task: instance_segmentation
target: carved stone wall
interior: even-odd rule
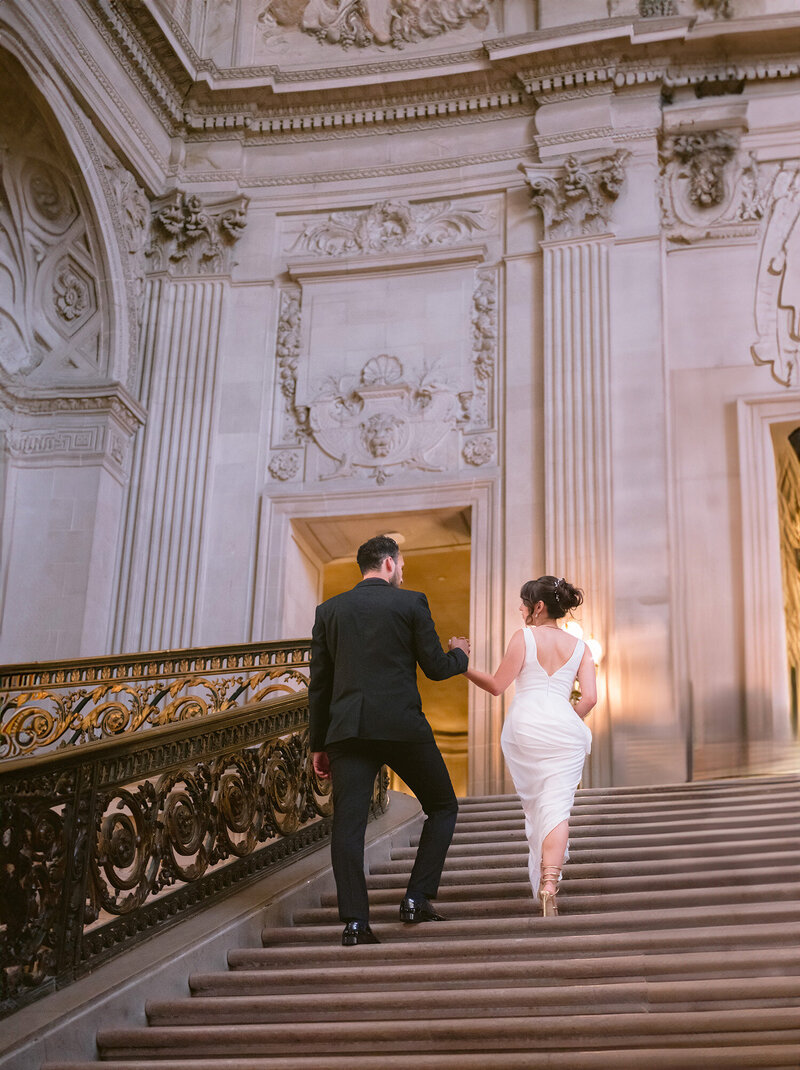
[[[495,380],[498,345],[498,290],[496,269],[483,266],[486,249],[469,243],[478,237],[493,238],[497,216],[489,207],[438,201],[417,204],[398,200],[377,203],[365,209],[332,212],[323,219],[299,224],[298,236],[287,239],[289,252],[307,255],[288,264],[295,283],[280,290],[275,353],[276,401],[268,472],[274,481],[286,483],[368,478],[382,484],[402,472],[442,472],[490,464],[495,456],[496,412]]]
[[[5,101],[15,100],[15,108],[5,107],[0,115],[0,374],[9,380],[34,384],[103,380],[108,367],[108,294],[94,224],[76,166],[63,142],[54,136],[30,84],[9,55],[0,52],[0,93]]]

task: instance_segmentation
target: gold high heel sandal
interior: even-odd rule
[[[552,866],[541,866],[541,873],[539,895],[542,906],[542,917],[558,916],[557,901],[557,893],[558,881],[561,874],[560,867]],[[543,890],[541,884],[552,882],[555,885],[556,891],[551,892]]]

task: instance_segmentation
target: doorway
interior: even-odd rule
[[[361,578],[355,562],[356,550],[361,543],[378,534],[389,534],[397,540],[405,559],[404,586],[409,589],[425,591],[440,640],[445,648],[450,635],[467,635],[470,627],[471,514],[470,507],[452,507],[411,512],[294,519],[292,523],[293,536],[306,555],[316,562],[321,581],[320,601],[352,588]],[[457,795],[464,796],[468,790],[468,749],[469,729],[467,681],[461,676],[439,682],[429,681],[418,668],[418,682],[423,708],[448,768]],[[391,788],[403,791],[404,785],[394,777]]]

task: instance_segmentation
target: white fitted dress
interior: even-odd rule
[[[569,699],[585,647],[583,640],[578,640],[570,657],[554,674],[548,675],[538,662],[534,628],[524,627],[525,660],[516,681],[516,690],[502,731],[501,742],[503,753],[524,810],[526,836],[529,847],[529,876],[535,898],[539,888],[542,844],[549,832],[569,817],[586,756],[591,750],[591,731],[574,710]]]

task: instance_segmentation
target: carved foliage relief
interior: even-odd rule
[[[323,222],[308,224],[291,249],[316,255],[331,256],[382,253],[396,250],[425,248],[455,244],[486,230],[494,221],[492,214],[485,209],[462,208],[454,209],[449,201],[415,204],[399,200],[379,202],[365,211],[346,211],[333,213]]]
[[[245,230],[248,199],[242,196],[229,197],[216,201],[203,200],[200,196],[175,190],[154,203],[150,245],[146,251],[150,270],[185,276],[227,273],[235,264],[232,255],[233,247]]]
[[[468,261],[435,273],[407,275],[394,269],[352,282],[336,272],[328,284],[286,286],[280,293],[275,355],[277,400],[269,472],[274,481],[368,478],[381,484],[402,471],[442,471],[462,464],[480,466],[494,459],[496,430],[494,390],[498,345],[497,273],[494,268],[470,266]],[[420,205],[396,201],[378,203],[364,212],[335,212],[323,221],[306,226],[291,248],[323,258],[351,255],[381,258],[391,265],[391,253],[461,243],[490,226],[495,216],[484,207],[454,209],[450,202]]]
[[[291,35],[307,35],[326,45],[336,45],[343,48],[391,45],[398,48],[471,27],[480,31],[489,26],[492,4],[501,0],[266,0],[257,17],[257,24],[265,42],[291,40]]]
[[[52,139],[46,121],[29,95],[23,77],[0,65],[0,98],[15,101],[15,107],[0,110],[0,370],[5,376],[37,382],[55,379],[101,377],[104,371],[101,344],[104,297],[101,280],[103,275],[95,250],[93,231],[85,210],[76,167],[70,168],[68,151]]]
[[[624,166],[628,153],[622,149],[610,156],[582,160],[574,155],[567,156],[563,166],[554,171],[520,164],[520,168],[525,174],[530,187],[533,204],[542,211],[547,239],[574,238],[603,232],[608,229],[612,209],[622,189],[625,175]]]

